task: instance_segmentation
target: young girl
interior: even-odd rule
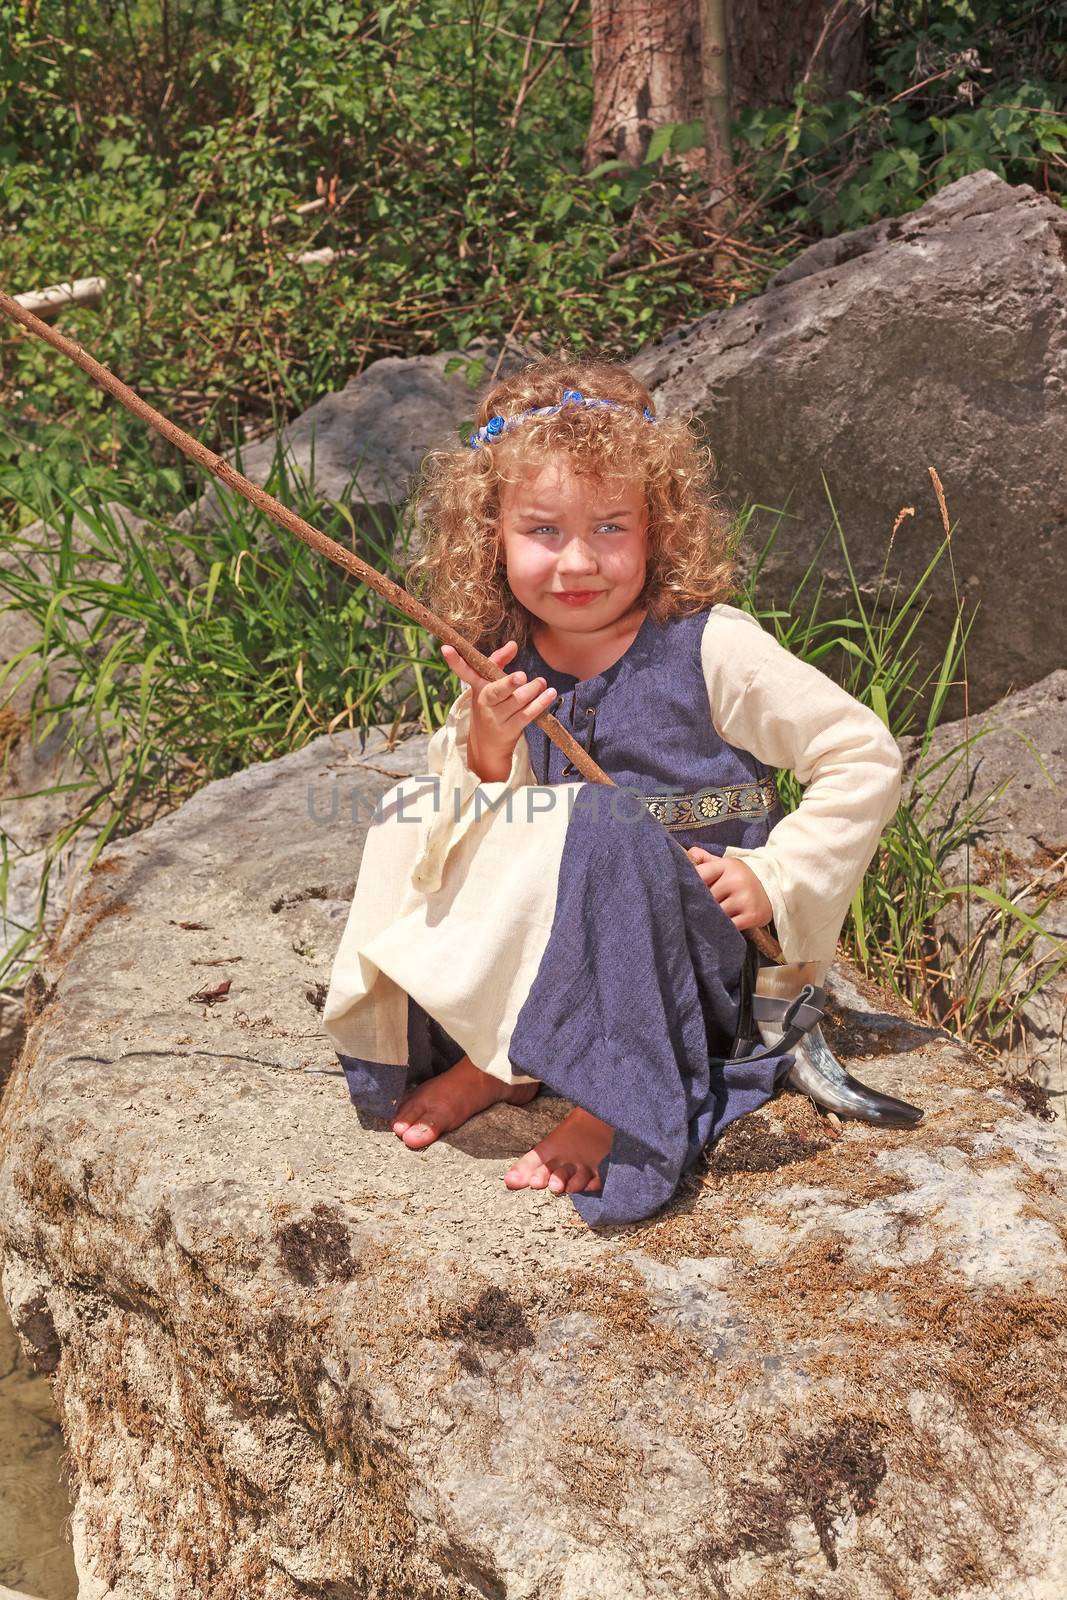
[[[465,686],[428,747],[429,774],[405,780],[386,794],[368,835],[348,921],[333,967],[323,1021],[358,1106],[387,1119],[404,1144],[417,1151],[497,1101],[526,1104],[543,1083],[574,1104],[555,1129],[503,1174],[506,1186],[567,1193],[587,1223],[622,1223],[647,1216],[671,1197],[682,1174],[732,1119],[767,1102],[794,1061],[788,1053],[736,1064],[727,1059],[737,1026],[746,929],[768,925],[805,978],[818,983],[832,959],[845,911],[900,796],[900,751],[880,719],[820,672],[783,649],[752,617],[724,601],[735,585],[726,521],[709,492],[710,458],[684,420],[656,418],[649,393],[620,365],[562,358],[537,362],[491,389],[467,447],[428,456],[416,497],[424,544],[411,570],[429,604],[508,672],[488,683],[445,645],[443,655]],[[551,709],[620,787],[585,783],[533,719]],[[776,791],[775,768],[791,768],[806,788],[800,807],[786,817]]]

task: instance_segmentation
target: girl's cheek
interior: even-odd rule
[[[554,569],[555,561],[553,551],[543,546],[531,548],[523,553],[522,559],[515,564],[516,576],[528,582],[538,583],[551,576]]]
[[[535,604],[539,595],[544,589],[552,587],[553,563],[549,552],[541,550],[525,552],[509,561],[506,570],[507,583],[512,592],[521,603],[528,605]]]

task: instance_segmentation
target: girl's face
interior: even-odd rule
[[[557,632],[592,635],[610,626],[630,611],[644,584],[648,549],[648,510],[644,484],[640,479],[609,482],[575,477],[566,456],[555,456],[530,468],[517,483],[501,483],[500,530],[508,583],[515,597],[533,615]]]

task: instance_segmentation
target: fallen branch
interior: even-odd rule
[[[440,639],[452,645],[465,662],[482,677],[496,681],[507,674],[452,627],[394,581],[378,571],[341,544],[321,532],[160,413],[76,343],[50,327],[9,296],[0,291],[0,311],[78,365],[97,384],[225,486],[252,503],[278,525],[376,591],[402,613]],[[549,713],[543,713],[536,721],[589,781],[612,783],[569,732]]]
[[[41,319],[50,322],[70,305],[96,309],[108,287],[108,280],[101,276],[93,276],[13,295],[15,302]],[[355,251],[322,247],[289,253],[287,259],[297,266],[328,265],[341,258],[356,255]],[[293,213],[280,212],[271,217],[268,226],[276,227],[293,217],[303,217],[326,208],[328,202],[324,196],[297,206]],[[231,230],[213,239],[204,241],[194,247],[188,254],[199,254],[235,238],[235,232]],[[126,275],[127,282],[139,289],[144,281],[140,272],[131,272]],[[333,210],[339,210],[355,190],[350,189]],[[172,258],[158,264],[160,269],[174,264]],[[312,232],[311,239],[321,230],[321,226]]]
[[[109,280],[102,277],[90,277],[15,295],[13,299],[20,306],[45,321],[50,322],[71,305],[95,309],[107,290]],[[288,255],[287,259],[297,266],[328,265],[341,258],[355,256],[358,252],[326,247]],[[129,273],[126,280],[136,288],[141,287],[143,279],[140,273]]]
[[[102,277],[90,277],[54,285],[16,295],[14,299],[21,307],[44,320],[50,321],[69,305],[75,305],[96,308],[106,289],[108,281]]]

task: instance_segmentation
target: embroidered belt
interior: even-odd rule
[[[650,813],[670,831],[680,831],[725,821],[757,819],[768,815],[779,799],[775,776],[771,775],[759,783],[709,787],[690,795],[671,794],[643,796],[645,803]]]

